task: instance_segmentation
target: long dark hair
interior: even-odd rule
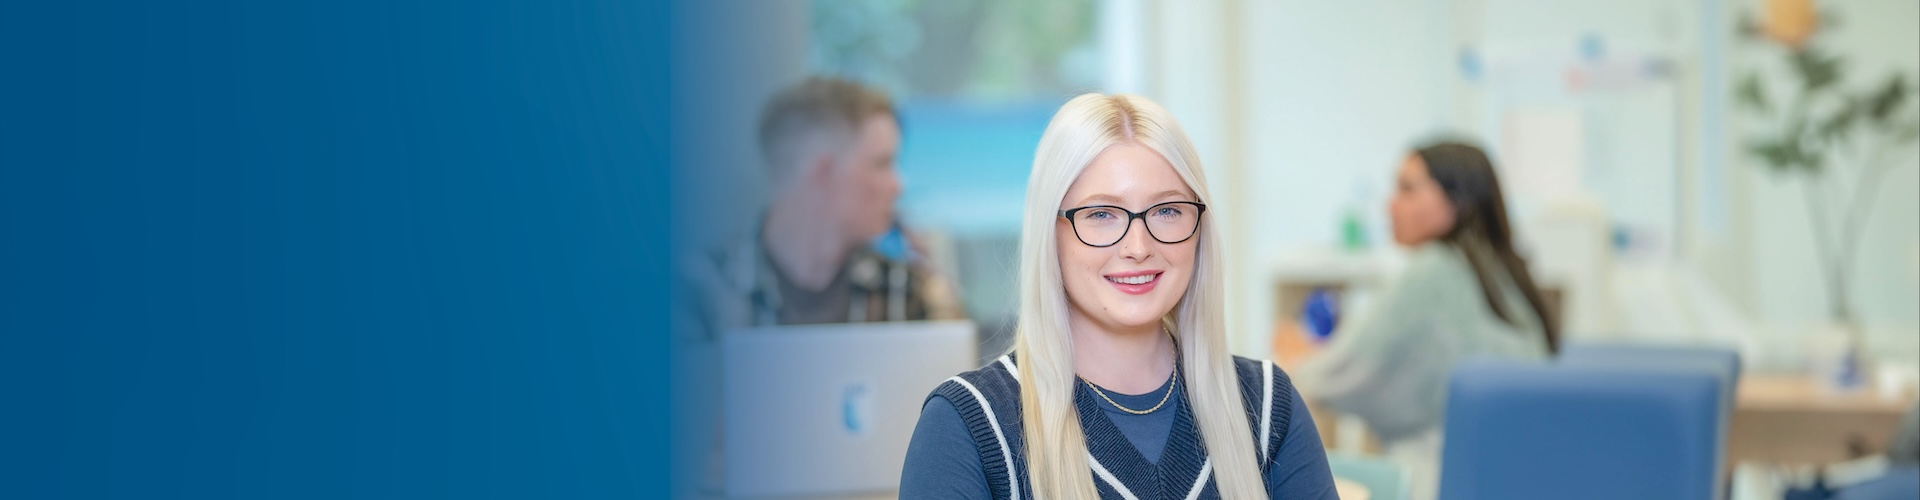
[[[1462,250],[1474,272],[1487,303],[1496,315],[1508,324],[1518,325],[1513,311],[1508,311],[1500,297],[1497,275],[1491,271],[1501,267],[1520,290],[1542,325],[1550,353],[1557,353],[1559,345],[1558,327],[1530,273],[1525,261],[1514,249],[1513,233],[1509,224],[1502,190],[1491,161],[1479,147],[1459,142],[1437,142],[1417,149],[1415,153],[1426,165],[1429,176],[1438,184],[1451,203],[1456,213],[1454,226],[1440,239]]]

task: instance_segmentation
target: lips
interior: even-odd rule
[[[1104,278],[1113,286],[1125,293],[1138,295],[1151,291],[1157,283],[1163,272],[1159,271],[1135,271],[1105,275]]]

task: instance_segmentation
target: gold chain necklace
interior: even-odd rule
[[[1169,382],[1167,391],[1163,398],[1159,403],[1148,409],[1144,410],[1137,410],[1125,407],[1106,395],[1100,388],[1089,381],[1082,379],[1094,392],[1114,407],[1128,413],[1138,415],[1144,415],[1152,413],[1158,410],[1168,401],[1178,382],[1178,370],[1176,365],[1171,381]]]

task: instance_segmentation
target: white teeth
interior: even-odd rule
[[[1157,278],[1158,274],[1150,274],[1148,275],[1141,275],[1126,277],[1109,277],[1107,280],[1122,284],[1135,285],[1145,284],[1152,281]]]

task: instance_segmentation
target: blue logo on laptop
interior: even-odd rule
[[[850,434],[859,435],[864,434],[872,424],[873,402],[873,393],[867,384],[855,382],[843,387],[842,396],[843,424],[845,428]]]

